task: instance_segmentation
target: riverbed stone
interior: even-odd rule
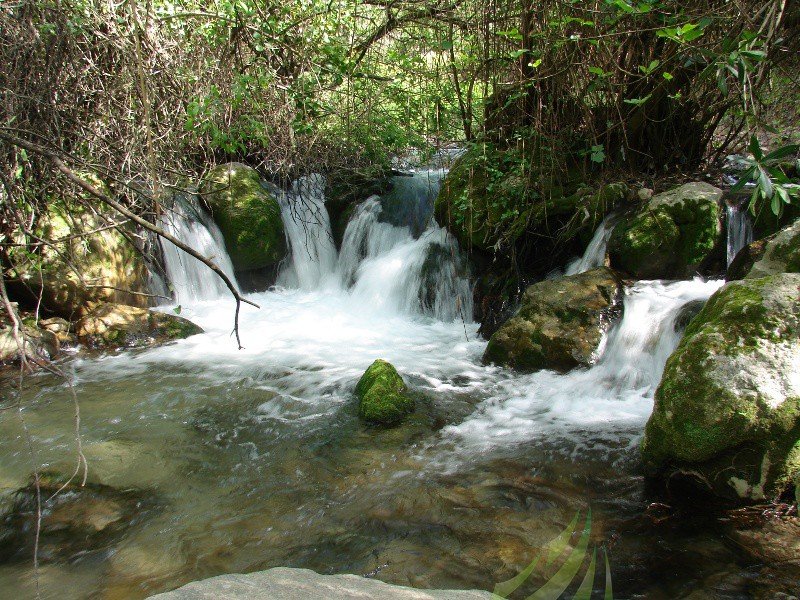
[[[609,240],[608,248],[611,266],[639,279],[681,278],[692,276],[718,245],[722,234],[720,204],[723,191],[705,182],[691,182],[654,196],[638,213],[620,222],[615,228]]]
[[[145,497],[142,492],[133,490],[120,490],[98,483],[88,483],[83,486],[79,476],[72,479],[61,473],[48,471],[39,473],[39,495],[41,499],[42,515],[39,545],[39,558],[44,561],[69,557],[88,550],[97,550],[117,539],[131,524],[142,516]],[[37,492],[33,478],[30,483],[15,493],[13,503],[7,513],[0,517],[0,560],[29,560],[32,555],[36,532]]]
[[[596,359],[603,337],[622,310],[622,281],[610,268],[602,267],[579,274],[540,282],[528,287],[523,296],[521,305],[514,316],[504,324],[492,335],[483,358],[484,362],[510,367],[523,371],[550,369],[561,371],[592,364]]]
[[[414,400],[408,395],[405,383],[393,365],[383,359],[378,359],[367,369],[357,384],[355,392],[359,400],[359,416],[366,421],[377,424],[386,425],[395,425],[414,410]]]
[[[279,568],[244,575],[240,574],[225,575],[191,583],[172,591],[150,597],[155,600],[304,600],[315,598],[330,600],[351,600],[357,598],[379,598],[387,600],[488,600],[493,597],[489,591],[469,590],[426,590],[388,584],[377,580],[353,575],[322,575],[306,569]]]
[[[201,328],[184,317],[120,304],[102,303],[87,308],[86,315],[75,326],[77,336],[85,343],[94,347],[145,347],[189,337],[204,332]]]
[[[667,362],[661,382],[656,392],[654,412],[647,424],[641,448],[643,459],[651,474],[669,480],[688,480],[713,495],[733,501],[763,501],[794,489],[800,474],[800,274],[780,274],[767,277],[728,283],[712,296],[701,311],[688,325],[682,342]]]
[[[215,166],[206,176],[201,187],[201,194],[221,231],[234,268],[238,271],[249,271],[272,267],[282,260],[287,254],[285,234],[278,200],[262,181],[257,171],[242,163],[229,163]]]

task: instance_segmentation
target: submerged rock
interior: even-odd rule
[[[96,347],[112,346],[119,347],[138,347],[149,346],[173,340],[182,339],[204,332],[201,328],[187,319],[174,315],[118,304],[105,303],[89,307],[86,316],[76,323],[76,334],[83,342]]]
[[[142,509],[146,503],[143,492],[128,490],[118,490],[102,484],[91,483],[81,486],[78,478],[68,483],[67,477],[53,472],[40,473],[38,498],[34,481],[15,493],[13,504],[8,512],[0,518],[0,561],[15,560],[31,560],[36,534],[37,506],[41,502],[42,515],[39,545],[39,558],[45,561],[60,558],[68,558],[82,552],[101,549],[118,540],[120,535],[144,515]]]
[[[613,271],[604,266],[576,275],[540,282],[528,287],[523,296],[521,305],[516,314],[492,335],[483,358],[484,362],[512,367],[524,371],[543,369],[565,370],[593,364],[604,335],[621,310],[622,283]]]
[[[638,279],[678,278],[692,276],[721,241],[720,202],[723,191],[704,182],[693,182],[654,196],[639,213],[616,226],[609,240],[608,250],[612,267],[628,273]]]
[[[238,271],[250,271],[274,266],[286,256],[287,249],[280,207],[277,199],[263,184],[258,173],[252,168],[240,163],[228,163],[213,168],[206,177],[201,188],[201,193],[221,231],[234,268]]]
[[[487,591],[469,590],[428,590],[392,585],[373,579],[352,575],[322,575],[306,569],[274,568],[264,571],[243,575],[239,574],[225,575],[191,583],[175,590],[154,596],[151,600],[198,600],[212,598],[219,600],[304,600],[308,599],[347,600],[358,598],[367,598],[391,600],[489,600],[493,595]]]
[[[407,394],[407,388],[402,378],[393,366],[386,361],[378,359],[367,369],[356,386],[356,395],[359,400],[359,416],[365,420],[373,423],[385,425],[395,425],[414,410],[415,403]]]
[[[647,425],[641,448],[644,460],[651,473],[668,478],[687,478],[716,495],[742,501],[759,501],[771,498],[795,485],[800,474],[800,274],[780,274],[769,277],[729,283],[712,296],[703,309],[689,324],[682,342],[667,362],[662,380],[656,392],[654,411]]]

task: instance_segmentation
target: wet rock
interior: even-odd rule
[[[551,369],[565,371],[578,366],[590,365],[595,361],[603,336],[621,310],[622,283],[613,271],[604,266],[577,275],[539,282],[529,287],[524,294],[521,305],[516,314],[492,335],[483,358],[484,362],[507,366],[524,371]]]
[[[356,386],[356,395],[359,400],[359,416],[366,421],[383,425],[395,425],[414,410],[414,400],[408,395],[406,386],[402,378],[393,366],[384,360],[378,359],[367,369]]]
[[[715,293],[688,326],[681,344],[669,359],[655,397],[654,411],[647,425],[641,449],[643,458],[651,473],[667,479],[692,481],[701,490],[735,501],[758,501],[772,498],[794,486],[800,473],[800,285],[800,274],[782,274],[764,278],[729,283]]]
[[[94,347],[141,347],[154,345],[195,335],[204,332],[201,328],[188,320],[178,316],[124,305],[106,303],[90,306],[87,310],[86,316],[76,323],[75,329],[78,337],[85,343]]]
[[[265,571],[243,575],[226,575],[192,583],[170,592],[153,596],[153,600],[203,600],[213,598],[217,600],[270,600],[279,598],[285,600],[305,600],[309,598],[324,598],[328,600],[350,600],[354,598],[379,598],[389,600],[489,600],[492,596],[489,592],[474,590],[465,591],[455,590],[427,590],[391,585],[377,580],[360,577],[356,575],[321,575],[307,569],[274,568]]]
[[[761,260],[766,250],[766,246],[771,238],[764,238],[755,241],[741,249],[736,255],[726,271],[725,281],[734,281],[744,279],[750,271],[755,263]]]
[[[54,334],[60,343],[68,343],[74,341],[74,337],[71,333],[71,324],[65,319],[58,317],[53,317],[48,319],[43,319],[39,321],[39,326],[43,329],[48,331]]]
[[[674,325],[675,331],[684,331],[691,321],[702,309],[705,304],[705,300],[695,300],[688,302],[682,306],[675,320],[675,324]]]
[[[763,253],[758,256],[754,256],[754,261],[744,278],[749,279],[755,279],[779,273],[800,273],[800,219],[792,225],[784,229],[774,236],[768,239],[763,246]]]
[[[78,479],[68,482],[67,477],[53,472],[40,473],[39,497],[41,502],[42,515],[39,545],[39,558],[44,561],[70,557],[83,552],[102,549],[119,539],[120,535],[141,518],[149,506],[142,492],[130,490],[118,490],[102,484],[92,483],[81,486]],[[37,492],[33,480],[15,493],[13,503],[9,511],[0,518],[0,561],[19,560],[29,560],[33,554],[36,531],[37,505]]]
[[[722,190],[703,182],[693,182],[654,196],[641,211],[616,226],[609,240],[608,248],[611,266],[639,279],[678,278],[692,276],[718,245],[721,239],[720,204]]]
[[[252,168],[240,163],[230,163],[216,166],[207,174],[200,191],[223,235],[227,250],[236,271],[250,271],[274,266],[286,256],[287,248],[279,203],[275,196],[262,182],[258,173]]]

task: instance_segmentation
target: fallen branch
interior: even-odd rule
[[[25,140],[14,137],[0,130],[0,138],[15,146],[46,158],[69,180],[83,190],[145,229],[170,242],[183,251],[200,261],[221,278],[236,301],[236,306],[233,331],[239,350],[243,349],[240,339],[239,330],[239,315],[242,302],[260,309],[259,305],[241,296],[236,287],[227,275],[215,264],[210,260],[166,231],[144,219],[82,179],[63,162],[55,152]]]

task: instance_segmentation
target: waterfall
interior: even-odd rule
[[[512,450],[515,443],[553,441],[553,434],[569,439],[574,448],[619,447],[620,443],[635,444],[652,409],[653,398],[667,359],[680,341],[681,334],[674,326],[683,306],[689,302],[706,299],[725,282],[696,280],[675,282],[640,281],[625,291],[623,319],[611,329],[597,363],[589,368],[579,368],[565,374],[547,371],[512,377],[500,382],[470,417],[460,424],[443,429],[444,442],[452,447],[452,451],[443,455],[443,462],[451,466],[479,452]]]
[[[324,203],[324,180],[319,175],[299,181],[281,200],[285,227],[291,248],[291,256],[279,275],[278,285],[308,291],[322,288],[347,291],[353,304],[372,310],[380,310],[390,314],[425,314],[443,321],[472,320],[472,295],[466,268],[454,239],[432,220],[432,204],[422,231],[415,235],[413,219],[406,225],[397,225],[387,222],[385,199],[373,195],[357,207],[345,231],[341,249],[338,255],[333,244],[329,218]],[[411,192],[408,201],[412,208],[408,214],[414,217],[421,215],[416,209],[422,196],[416,184],[404,190]]]
[[[221,232],[211,217],[199,207],[194,197],[176,194],[172,209],[164,213],[160,220],[161,227],[192,248],[211,260],[236,284],[232,263],[226,250]],[[217,299],[229,292],[223,281],[209,270],[207,266],[184,252],[167,240],[160,239],[165,263],[166,273],[177,303],[184,304]]]
[[[607,216],[602,222],[595,232],[592,239],[582,257],[574,260],[568,264],[565,270],[565,275],[575,275],[603,265],[605,260],[607,245],[613,231],[616,220],[611,216]]]
[[[278,284],[285,287],[312,290],[318,287],[334,270],[337,257],[337,253],[333,240],[329,216],[324,204],[325,179],[321,176],[316,174],[296,180],[290,192],[279,194],[282,217],[291,255],[291,259],[279,275]]]
[[[753,241],[753,235],[751,221],[745,206],[746,202],[729,202],[727,205],[727,265],[730,265],[738,252]]]

